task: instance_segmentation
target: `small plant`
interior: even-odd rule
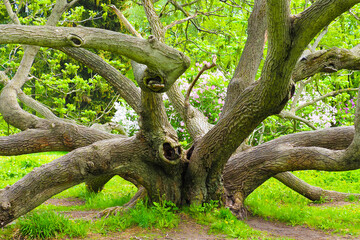
[[[346,200],[347,201],[351,202],[355,202],[359,200],[359,197],[354,195],[349,195]]]
[[[197,204],[191,204],[189,208],[188,209],[189,214],[192,216],[196,216],[197,214],[204,213],[205,211],[205,207],[201,205]]]
[[[327,197],[321,196],[320,195],[320,199],[313,202],[317,204],[322,204],[327,202],[329,201],[325,198]]]
[[[168,201],[164,201],[160,203],[154,203],[154,205],[150,207],[144,202],[139,202],[136,207],[123,214],[122,213],[100,220],[95,223],[96,229],[101,233],[105,233],[111,231],[116,231],[123,230],[132,226],[138,226],[142,228],[173,228],[177,226],[181,218],[175,213],[178,209],[174,203]]]

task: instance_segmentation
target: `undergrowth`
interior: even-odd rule
[[[97,233],[105,235],[112,232],[118,232],[136,226],[147,229],[165,229],[176,228],[181,220],[182,216],[188,216],[194,219],[197,223],[209,226],[209,233],[218,234],[225,234],[229,237],[241,239],[273,239],[253,229],[243,222],[236,219],[227,208],[219,208],[217,202],[212,202],[201,205],[193,205],[179,210],[174,204],[166,201],[149,206],[142,201],[134,208],[123,214],[119,214],[94,221],[72,220],[56,212],[65,211],[103,209],[115,206],[120,206],[129,201],[137,190],[134,185],[118,177],[114,177],[105,187],[101,193],[91,194],[86,191],[84,184],[80,184],[57,195],[53,198],[72,198],[84,200],[84,204],[75,206],[56,206],[49,204],[44,204],[0,231],[0,239],[12,239],[16,237],[24,239],[40,239],[85,237],[90,233]],[[314,203],[285,187],[279,182],[274,179],[270,179],[250,195],[247,199],[246,204],[253,213],[266,219],[281,221],[290,225],[303,225],[337,234],[348,234],[359,237],[360,231],[360,209],[359,200],[353,196],[349,196],[349,204],[339,206],[321,201]],[[0,157],[2,164],[0,172],[0,188],[13,184],[34,168],[60,157],[63,153],[42,153],[25,155],[14,157]],[[357,193],[360,189],[360,171],[340,172],[303,171],[294,174],[311,184],[331,190]]]
[[[79,220],[73,221],[62,215],[51,211],[38,211],[34,212],[31,212],[24,217],[19,219],[16,224],[16,228],[18,229],[18,234],[20,238],[25,237],[31,239],[45,239],[57,237],[62,237],[66,236],[71,238],[74,237],[85,237],[87,234],[87,230],[89,223],[85,221]]]

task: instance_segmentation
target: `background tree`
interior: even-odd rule
[[[3,63],[6,74],[1,74],[4,84],[0,97],[0,111],[5,121],[22,131],[0,139],[0,154],[11,155],[49,151],[70,151],[66,155],[31,172],[18,182],[0,191],[0,221],[2,226],[31,210],[55,194],[85,181],[91,191],[99,191],[110,178],[117,174],[140,187],[135,199],[147,195],[150,201],[170,200],[179,205],[219,200],[228,206],[240,217],[244,216],[243,202],[248,195],[265,181],[274,176],[290,187],[312,199],[323,197],[344,198],[347,194],[331,192],[309,186],[286,171],[310,169],[345,171],[359,168],[358,154],[358,119],[355,118],[355,132],[353,127],[330,128],[284,136],[244,151],[244,144],[250,135],[251,144],[260,131],[254,131],[267,117],[276,114],[281,117],[294,119],[293,130],[299,129],[299,121],[312,128],[317,128],[306,117],[295,114],[306,106],[297,106],[301,92],[315,81],[316,90],[320,93],[319,82],[333,83],[335,87],[319,99],[353,90],[357,75],[348,75],[354,79],[348,89],[336,89],[335,75],[326,79],[308,78],[319,72],[336,72],[342,69],[359,70],[359,44],[349,49],[327,48],[318,44],[330,23],[356,5],[360,1],[317,1],[312,4],[294,0],[291,10],[289,1],[258,0],[253,3],[228,1],[194,1],[190,2],[164,1],[153,2],[149,0],[134,3],[131,11],[144,10],[148,26],[138,19],[134,28],[122,15],[118,8],[130,9],[130,5],[107,6],[94,2],[87,3],[88,19],[93,20],[103,8],[102,19],[107,18],[110,10],[115,12],[125,28],[136,37],[94,27],[116,28],[116,23],[73,27],[71,11],[82,11],[78,1],[56,1],[45,25],[33,22],[20,22],[22,11],[20,2],[3,1],[12,23],[0,25],[0,42],[7,52],[11,44],[25,44],[21,62],[11,70]],[[191,86],[184,97],[176,81],[190,65],[189,59],[183,52],[202,59],[205,55],[209,62],[204,62],[198,74],[192,76],[195,85],[202,72],[214,66],[216,60],[209,55],[216,53],[221,76],[226,77],[234,65],[233,50],[241,50],[239,42],[246,37],[246,41],[228,87],[226,96],[216,91],[218,86],[214,84],[206,93],[215,93],[219,104],[225,101],[220,117],[215,117],[210,124],[203,113],[190,104]],[[139,131],[132,137],[112,134],[60,119],[79,106],[88,119],[80,115],[70,117],[86,124],[94,121],[96,114],[78,104],[93,90],[98,90],[97,100],[104,94],[111,98],[111,91],[117,92],[139,116]],[[56,81],[59,87],[64,82],[65,93],[58,95],[60,109],[56,116],[46,107],[23,92],[36,96],[36,91],[43,95],[46,89],[35,85],[43,79],[54,80],[52,76],[31,77],[32,65],[40,48],[32,45],[52,47],[49,71],[63,65],[58,61],[59,51],[74,59],[104,78],[112,88],[108,94],[101,88],[90,88],[102,82],[90,80],[90,87],[79,77],[87,74],[74,62],[65,64],[65,70]],[[187,151],[183,148],[167,116],[162,93],[168,97],[164,102],[178,113],[191,139],[184,136],[183,146],[191,143]],[[220,19],[224,16],[238,16],[225,21],[228,32],[208,19]],[[130,80],[125,64],[130,58],[135,81]],[[23,86],[32,80],[36,90],[27,91]],[[296,97],[286,111],[282,111],[294,93]],[[232,27],[241,28],[240,35],[231,33]],[[266,126],[262,125],[260,137],[265,135]],[[241,14],[249,17],[247,25],[242,19]],[[22,108],[17,99],[33,110]],[[219,48],[212,49],[211,44],[220,42]],[[295,82],[300,82],[299,91],[295,92]],[[59,20],[66,27],[54,27]],[[116,58],[115,62],[107,62],[103,58]],[[192,69],[185,77],[197,72]],[[192,103],[197,103],[194,91]],[[46,118],[37,117],[33,111]],[[342,122],[335,121],[334,126]]]

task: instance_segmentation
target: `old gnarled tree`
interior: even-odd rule
[[[292,117],[282,109],[294,93],[294,83],[320,72],[336,71],[342,69],[360,70],[360,49],[358,45],[351,50],[334,48],[305,54],[304,51],[315,36],[339,16],[360,2],[360,0],[318,0],[296,16],[291,14],[288,0],[255,0],[248,23],[248,37],[239,62],[228,87],[225,105],[220,119],[216,125],[210,125],[202,113],[190,105],[174,83],[189,67],[190,59],[181,52],[164,44],[166,32],[172,25],[165,26],[160,20],[151,0],[141,0],[153,34],[145,40],[121,17],[121,13],[114,7],[119,17],[135,37],[107,30],[83,27],[55,27],[61,15],[78,1],[57,0],[50,16],[45,26],[21,26],[8,0],[3,0],[13,23],[0,26],[0,44],[26,44],[24,55],[16,74],[10,79],[2,71],[1,78],[6,84],[0,95],[0,111],[5,121],[23,131],[17,134],[0,138],[0,154],[5,156],[50,151],[70,151],[66,155],[35,169],[18,182],[0,191],[0,225],[4,226],[20,216],[32,210],[54,195],[79,183],[86,182],[90,189],[97,191],[113,176],[118,175],[132,182],[153,202],[163,198],[179,205],[219,200],[240,217],[245,215],[243,203],[246,197],[269,178],[275,177],[290,187],[314,201],[322,196],[332,198],[345,198],[345,194],[314,188],[286,171],[313,169],[332,171],[342,171],[360,168],[360,128],[359,109],[356,114],[355,127],[340,127],[288,135],[243,151],[239,147],[258,125],[270,115],[277,114]],[[55,116],[45,106],[23,94],[21,89],[26,81],[39,46],[48,47],[62,51],[102,76],[140,116],[138,133],[132,137],[111,134],[63,120]],[[183,119],[194,143],[189,150],[184,150],[178,140],[176,132],[167,118],[162,97],[163,93],[167,95],[173,106]],[[131,59],[135,79],[139,87],[113,67],[88,49],[107,50]],[[264,41],[269,45],[259,81],[254,81],[264,50]],[[19,104],[18,99],[45,117],[40,118],[22,109]],[[184,22],[197,17],[188,15]],[[174,1],[169,1],[175,6],[181,7]]]

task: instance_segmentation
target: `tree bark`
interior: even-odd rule
[[[338,48],[335,47],[328,50],[323,50],[317,51],[308,55],[302,56],[295,68],[293,74],[293,80],[296,82],[306,78],[310,77],[319,72],[328,73],[336,72],[342,69],[356,70],[360,70],[360,52],[356,51],[356,47],[350,50]]]
[[[145,179],[148,181],[154,181],[156,177],[152,179],[146,179],[150,177],[148,174],[151,170],[140,160],[145,157],[149,157],[148,147],[142,142],[134,138],[120,140],[116,139],[97,142],[87,147],[77,149],[62,157],[40,167],[36,168],[22,179],[13,185],[4,189],[0,193],[1,204],[0,219],[0,225],[3,226],[36,207],[52,196],[68,188],[95,177],[106,174],[118,174],[126,178],[128,176],[142,183]]]
[[[275,178],[290,188],[307,198],[313,201],[341,201],[346,200],[351,196],[359,198],[360,194],[349,193],[345,193],[333,191],[325,190],[319,187],[312,186],[288,172],[284,172],[286,173],[280,173],[274,176],[274,178]]]
[[[46,47],[60,48],[63,47],[71,47],[94,48],[113,52],[127,57],[137,62],[148,66],[150,71],[162,79],[164,86],[161,90],[155,92],[164,92],[168,90],[174,82],[188,67],[190,63],[189,58],[182,53],[160,42],[155,38],[150,36],[148,40],[138,38],[106,30],[101,29],[80,27],[74,28],[42,26],[29,26],[7,25],[0,25],[0,43],[6,44],[11,43],[16,43],[32,45],[40,45]],[[146,91],[154,91],[147,87]]]
[[[185,113],[183,97],[173,83],[188,68],[189,60],[185,55],[163,44],[164,27],[157,16],[151,1],[142,0],[155,36],[146,40],[104,30],[88,28],[61,28],[33,26],[0,25],[0,43],[24,43],[59,48],[104,76],[112,84],[140,115],[140,130],[135,137],[126,138],[56,120],[41,119],[22,110],[17,102],[18,92],[25,82],[37,49],[29,46],[17,74],[4,89],[0,97],[0,109],[6,120],[25,131],[19,134],[0,139],[0,153],[4,155],[54,150],[74,150],[68,154],[31,172],[18,182],[0,191],[0,225],[3,226],[34,208],[53,195],[84,181],[94,191],[100,190],[105,182],[113,176],[118,175],[146,189],[150,201],[169,200],[179,205],[185,203],[201,203],[226,197],[226,204],[239,214],[244,214],[243,203],[248,195],[270,177],[276,176],[284,182],[293,177],[282,172],[307,169],[332,170],[346,170],[359,168],[360,119],[356,117],[355,128],[337,128],[291,135],[283,137],[239,153],[233,154],[239,146],[266,117],[280,113],[294,91],[292,80],[296,64],[303,77],[325,69],[325,67],[313,69],[299,58],[307,45],[318,32],[336,17],[360,1],[319,0],[299,16],[290,16],[289,0],[268,0],[265,8],[265,1],[257,1],[250,22],[258,31],[248,33],[256,40],[253,44],[249,41],[231,84],[227,101],[228,107],[217,124],[212,128],[198,111],[191,109]],[[160,92],[168,91],[170,99],[183,117],[196,142],[185,158],[174,129],[168,121]],[[96,56],[78,47],[103,49],[132,58],[135,78],[141,89],[141,94],[134,84]],[[259,81],[253,82],[261,59],[266,29],[268,29],[268,53]],[[352,56],[348,51],[345,56],[357,61],[357,55],[352,51]],[[298,187],[298,191],[306,192],[302,187],[311,188],[302,182]],[[341,52],[334,57],[344,59]],[[320,191],[316,193],[305,193],[311,197]],[[360,115],[360,107],[355,115]]]
[[[237,213],[242,213],[243,203],[246,197],[265,181],[277,174],[288,171],[307,170],[343,171],[357,169],[360,165],[360,161],[349,165],[343,158],[345,151],[350,145],[354,138],[354,127],[340,127],[338,128],[331,128],[315,131],[298,133],[284,136],[236,154],[232,156],[226,165],[224,171],[224,184],[227,197],[227,204]]]

